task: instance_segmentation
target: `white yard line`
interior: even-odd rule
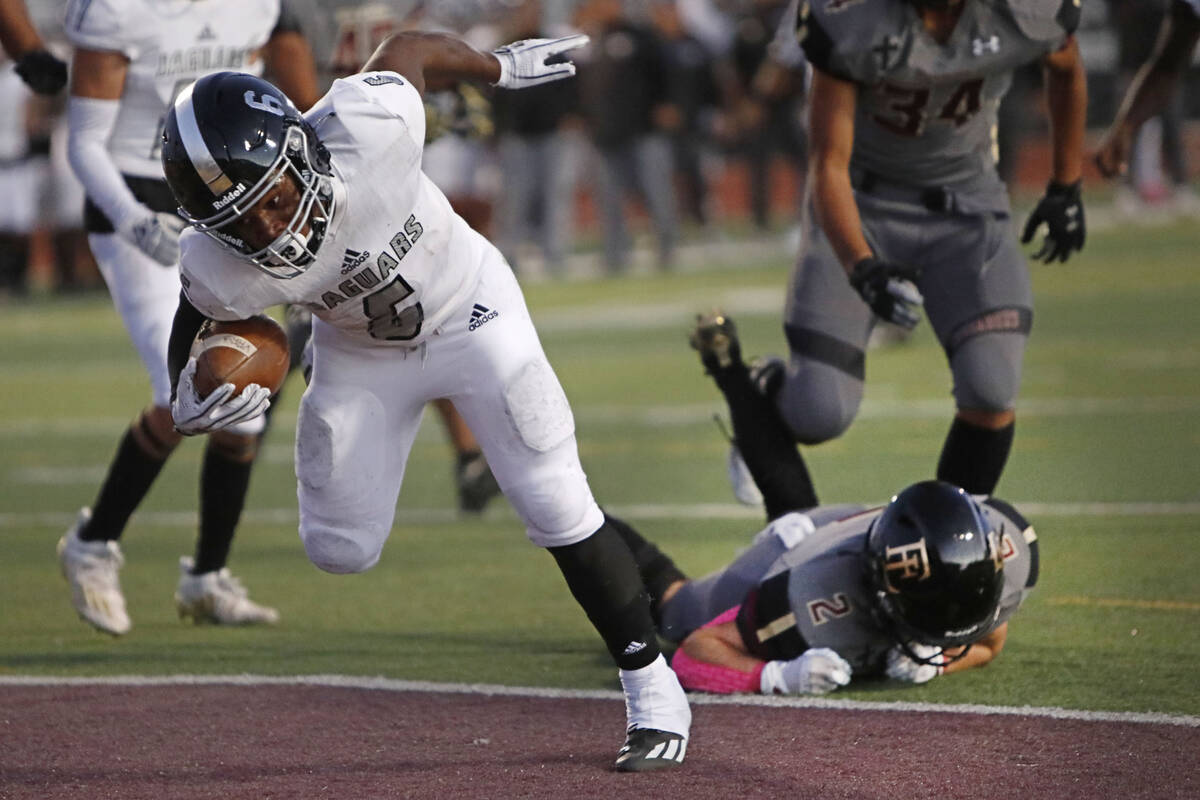
[[[591,699],[623,701],[623,694],[615,690],[585,690],[520,687],[486,684],[460,684],[337,675],[279,676],[231,675],[118,676],[93,678],[25,676],[0,676],[0,687],[126,686],[133,687],[220,685],[245,686],[315,686],[399,692],[439,693],[555,699]],[[1093,711],[1047,707],[864,701],[752,695],[720,695],[692,694],[688,700],[695,705],[720,705],[819,709],[826,710],[919,713],[949,713],[989,716],[1014,716],[1111,723],[1129,723],[1200,727],[1200,717],[1152,712],[1123,712]]]
[[[1093,502],[1067,503],[1014,501],[1013,505],[1032,517],[1057,516],[1073,517],[1118,516],[1200,515],[1200,502]],[[762,510],[733,503],[691,504],[658,504],[649,503],[606,506],[610,512],[620,516],[638,520],[742,519],[762,520]],[[48,512],[0,512],[0,530],[25,529],[32,527],[65,527],[75,519],[75,510]],[[451,507],[424,508],[401,506],[397,510],[395,525],[448,523],[462,520],[463,516]],[[135,522],[161,527],[195,527],[197,523],[196,511],[140,511],[135,514]],[[296,507],[247,509],[243,516],[244,523],[282,525],[297,523],[298,517]],[[510,508],[496,507],[484,513],[485,519],[515,517]]]

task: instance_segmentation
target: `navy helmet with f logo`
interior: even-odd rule
[[[978,503],[966,491],[945,482],[925,481],[912,485],[895,495],[872,525],[867,542],[868,569],[878,617],[900,643],[918,643],[945,648],[969,644],[987,632],[997,617],[1003,583],[1002,564],[996,534]]]

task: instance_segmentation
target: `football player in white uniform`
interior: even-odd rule
[[[1191,63],[1196,46],[1200,39],[1200,0],[1174,0],[1161,26],[1155,49],[1149,60],[1141,67],[1128,89],[1115,119],[1103,139],[1094,157],[1099,170],[1108,178],[1125,173],[1134,136],[1142,124],[1166,107],[1181,78]]]
[[[176,392],[173,408],[176,427],[187,434],[219,430],[265,407],[267,390],[252,384],[236,395],[230,383],[199,399],[188,345],[205,318],[240,320],[278,303],[300,303],[314,312],[312,380],[301,402],[296,443],[300,536],[311,562],[332,573],[357,573],[375,565],[391,529],[407,460],[426,403],[449,397],[474,431],[503,491],[522,518],[532,542],[548,549],[617,664],[626,698],[629,735],[616,767],[629,772],[676,766],[683,761],[691,717],[685,694],[658,649],[649,603],[631,552],[594,500],[578,456],[571,408],[539,342],[518,283],[498,250],[454,213],[444,195],[420,170],[426,125],[421,93],[464,79],[516,89],[574,75],[574,67],[562,54],[587,42],[585,36],[523,41],[483,54],[453,36],[403,32],[387,39],[358,74],[342,79],[303,117],[272,84],[238,72],[207,76],[179,94],[164,128],[162,158],[167,179],[193,229],[181,236],[183,285],[169,356]]]
[[[82,618],[101,630],[119,636],[131,628],[117,574],[124,561],[118,543],[128,521],[182,436],[175,431],[169,408],[171,391],[166,362],[169,333],[180,288],[177,239],[183,224],[162,174],[159,150],[161,124],[174,97],[199,76],[228,68],[260,72],[265,58],[285,88],[316,94],[313,63],[272,58],[276,48],[295,34],[272,35],[280,13],[279,0],[72,0],[66,11],[64,31],[75,47],[68,113],[70,163],[87,191],[85,219],[90,245],[123,322],[149,374],[153,398],[125,433],[93,507],[84,509],[57,545],[61,567],[72,589],[73,604]],[[180,614],[199,622],[236,624],[276,622],[276,610],[250,602],[245,589],[225,567],[236,524],[242,509],[263,420],[254,420],[209,437],[200,478],[200,531],[194,558],[183,557],[175,600]]]
[[[357,73],[374,51],[389,35],[422,26],[422,18],[431,10],[412,0],[391,0],[387,4],[371,0],[284,0],[284,12],[305,35],[311,46],[322,90],[328,89],[333,80]],[[455,455],[455,478],[460,510],[470,513],[480,513],[500,490],[473,433],[449,400],[440,398],[433,401]],[[455,152],[457,136],[446,137],[445,131],[429,130],[427,146],[423,161],[427,173],[447,195],[456,212],[476,212],[462,214],[476,230],[487,231],[479,222],[478,209],[463,205],[454,194],[430,166],[433,152]],[[294,354],[311,333],[311,316],[298,306],[288,306],[288,331]],[[457,92],[443,92],[426,100],[430,115],[441,116],[436,103],[439,98],[459,97]],[[303,361],[293,357],[293,366]]]

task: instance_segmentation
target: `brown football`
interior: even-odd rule
[[[235,395],[252,383],[268,388],[273,394],[278,391],[287,374],[289,366],[289,350],[286,332],[278,323],[266,315],[257,316],[238,321],[207,321],[197,334],[192,352],[197,361],[194,383],[198,396],[204,398],[223,383],[234,383]]]

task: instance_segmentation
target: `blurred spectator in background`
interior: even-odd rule
[[[581,112],[597,154],[596,185],[601,220],[605,264],[612,273],[629,266],[632,244],[625,216],[625,200],[628,195],[640,195],[656,229],[658,265],[665,268],[673,263],[678,235],[671,149],[664,132],[681,113],[669,104],[662,42],[649,28],[631,21],[620,0],[583,0],[576,11],[576,24],[591,37],[590,45],[579,52],[577,79]]]
[[[719,71],[722,67],[709,48],[685,28],[675,0],[657,0],[651,4],[650,14],[655,29],[661,37],[668,103],[665,107],[663,122],[671,144],[680,209],[684,216],[703,228],[712,221],[704,155],[712,139],[714,116],[721,100]],[[731,81],[734,76],[730,73],[726,77]]]
[[[804,63],[792,52],[784,52],[783,47],[789,37],[776,36],[788,5],[785,0],[755,0],[737,20],[731,56],[743,91],[734,113],[739,152],[746,161],[749,172],[749,198],[753,223],[762,231],[771,227],[772,180],[783,156],[788,169],[802,176],[807,153],[802,115]],[[795,209],[799,210],[801,182],[798,177]]]
[[[1195,194],[1190,189],[1187,163],[1182,133],[1183,117],[1182,95],[1177,88],[1166,93],[1161,104],[1133,136],[1127,155],[1126,183],[1117,190],[1116,208],[1124,217],[1137,218],[1160,207],[1176,204],[1183,211],[1200,210]],[[1109,0],[1110,16],[1117,37],[1119,80],[1125,86],[1131,85],[1134,73],[1152,57],[1160,29],[1174,0]]]
[[[577,124],[578,97],[576,81],[569,79],[518,90],[496,89],[493,102],[497,150],[503,186],[497,197],[498,228],[495,242],[519,275],[525,271],[520,253],[523,243],[536,241],[548,274],[560,276],[565,272],[565,260],[573,235],[575,197],[582,143]],[[502,39],[508,41],[542,37],[542,3],[537,0],[527,0],[514,11]]]

